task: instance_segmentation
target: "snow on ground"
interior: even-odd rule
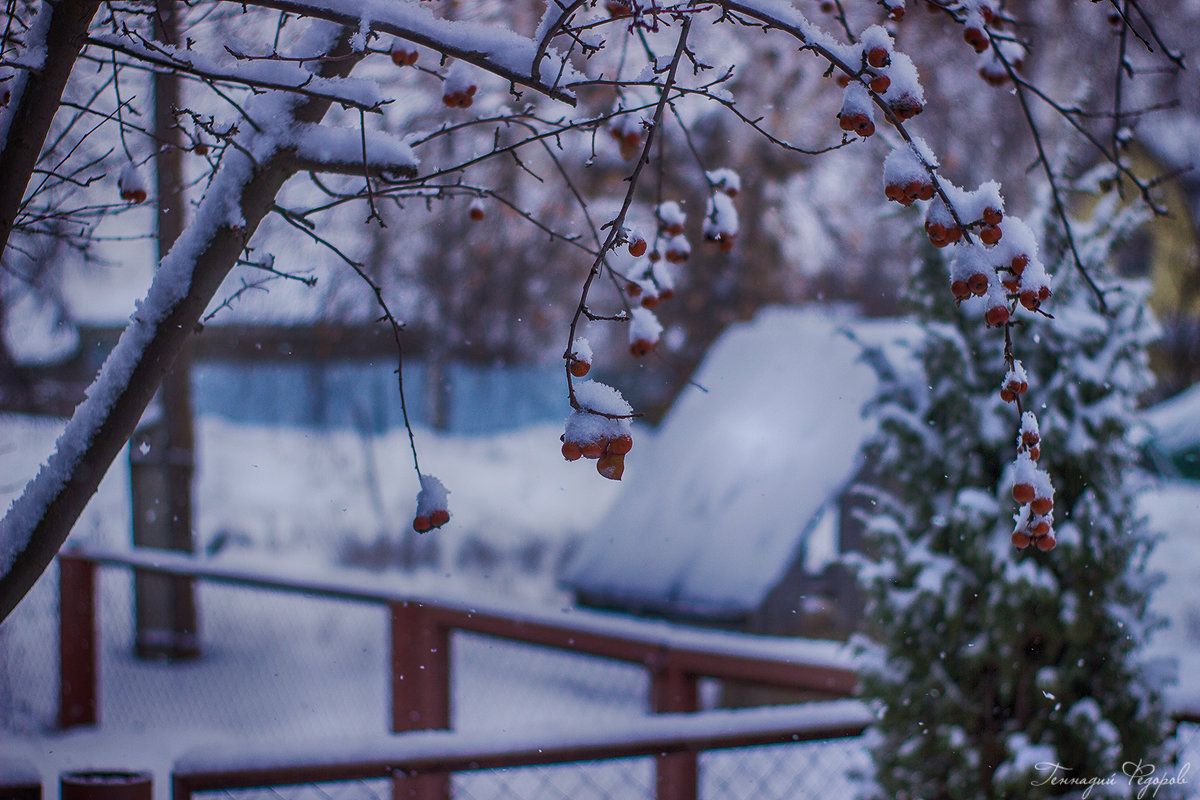
[[[1151,529],[1161,533],[1162,537],[1150,559],[1150,569],[1163,575],[1164,581],[1154,594],[1153,607],[1168,618],[1169,624],[1152,639],[1151,653],[1178,659],[1179,683],[1168,692],[1173,706],[1200,711],[1200,593],[1195,588],[1200,585],[1200,482],[1169,482],[1141,497],[1139,509],[1148,516]]]
[[[613,500],[618,485],[597,479],[596,472],[563,462],[559,449],[560,427],[548,424],[488,437],[448,437],[418,430],[417,445],[423,472],[439,477],[449,490],[450,525],[421,537],[411,531],[419,486],[406,434],[400,429],[378,438],[347,431],[325,432],[243,426],[215,419],[201,420],[196,521],[202,548],[210,550],[221,541],[276,553],[357,562],[403,558],[406,540],[420,561],[438,574],[474,573],[495,590],[507,594],[531,591],[535,597],[546,590],[546,580],[531,588],[527,573],[549,574],[566,543],[588,529]],[[630,463],[630,477],[636,476],[636,464]]]
[[[102,573],[102,728],[61,734],[51,730],[56,688],[55,575],[49,573],[0,630],[0,754],[30,760],[47,777],[82,768],[144,768],[156,771],[159,799],[164,797],[171,760],[188,749],[241,738],[280,743],[387,731],[386,622],[383,610],[344,601],[305,598],[241,588],[200,585],[204,656],[194,663],[171,666],[135,660],[131,654],[131,583],[125,570],[104,569]],[[198,530],[202,546],[225,542],[218,557],[312,565],[368,551],[345,549],[346,536],[406,538],[418,486],[402,434],[367,440],[352,432],[330,434],[294,429],[258,429],[205,418],[200,423]],[[432,562],[413,573],[379,572],[399,589],[422,591],[443,587],[562,608],[552,577],[569,539],[605,515],[618,487],[560,459],[556,426],[542,426],[506,435],[467,438],[418,434],[423,469],[442,478],[451,489],[452,525],[431,535],[441,544]],[[454,724],[465,730],[548,728],[582,720],[615,723],[646,713],[647,677],[639,667],[459,634],[453,642]],[[1150,565],[1167,576],[1155,602],[1172,624],[1155,639],[1154,652],[1180,658],[1184,683],[1172,693],[1176,703],[1200,704],[1200,633],[1199,558],[1200,485],[1171,482],[1147,494],[1142,507],[1165,537]],[[705,756],[706,782],[722,797],[762,780],[763,797],[840,796],[846,763],[863,761],[861,746],[848,742],[804,748],[768,748]],[[639,796],[649,786],[650,764],[645,759],[600,767],[542,773],[517,771],[508,787],[494,774],[469,777],[472,797],[487,798],[550,781],[568,796]],[[0,503],[12,498],[48,451],[62,424],[24,418],[0,417]],[[124,545],[128,534],[128,470],[123,460],[115,465],[77,527],[73,540],[108,546]],[[639,446],[648,446],[648,432],[639,432]]]

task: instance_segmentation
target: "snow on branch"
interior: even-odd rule
[[[146,40],[134,31],[127,31],[122,35],[100,33],[90,37],[87,43],[125,54],[162,71],[184,72],[205,79],[239,84],[262,89],[282,90],[312,97],[320,97],[351,107],[367,111],[376,111],[391,100],[385,98],[374,81],[355,79],[329,79],[316,76],[299,62],[276,60],[236,61],[232,64],[223,64],[196,51],[180,49],[167,44]],[[230,51],[236,60],[240,55]]]
[[[336,127],[318,124],[308,124],[291,127],[287,139],[295,145],[294,165],[300,170],[355,175],[367,175],[388,180],[415,177],[418,161],[411,148],[397,137],[386,132],[357,128]]]
[[[383,2],[379,0],[255,0],[254,5],[312,18],[324,19],[357,29],[367,25],[372,32],[393,35],[430,48],[443,54],[474,65],[518,85],[526,86],[555,99],[574,105],[576,97],[567,87],[583,78],[561,58],[548,60],[531,69],[539,47],[532,39],[509,30],[476,22],[441,19],[426,7],[411,3]]]

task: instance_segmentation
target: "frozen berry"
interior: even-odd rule
[[[902,122],[919,114],[923,109],[922,103],[910,95],[906,94],[889,102],[889,108]]]
[[[562,456],[568,461],[574,461],[579,460],[582,456],[582,451],[578,443],[569,441],[563,443],[562,448]]]
[[[1032,540],[1030,536],[1026,532],[1020,531],[1015,531],[1012,535],[1012,544],[1018,549],[1025,549],[1031,544]]]
[[[980,53],[984,52],[988,46],[988,39],[986,34],[981,28],[974,26],[969,26],[964,29],[963,36],[964,40],[974,48],[975,52]]]
[[[654,349],[655,342],[645,339],[636,339],[630,345],[630,353],[636,358],[641,358],[645,356]]]
[[[435,509],[430,515],[429,519],[432,527],[437,528],[446,524],[450,518],[449,512],[445,509]]]
[[[633,445],[632,437],[628,434],[624,434],[609,441],[606,452],[621,455],[627,454],[632,449]]]
[[[433,526],[429,517],[425,515],[417,515],[413,521],[413,527],[416,532],[423,533],[431,530]]]
[[[1016,483],[1012,489],[1012,494],[1014,501],[1021,505],[1029,504],[1036,498],[1036,494],[1034,486],[1028,483]]]
[[[987,245],[993,245],[1000,241],[1002,237],[1002,229],[997,226],[993,226],[989,225],[981,229],[979,233],[980,240]]]
[[[627,160],[635,157],[640,150],[642,143],[642,138],[640,134],[636,132],[628,132],[621,136],[619,140],[620,144],[620,154],[622,158]]]
[[[597,461],[597,470],[600,475],[611,480],[620,480],[623,474],[624,466],[624,454],[609,453]]]
[[[1044,515],[1049,513],[1053,508],[1053,502],[1052,498],[1040,497],[1033,500],[1030,507],[1035,514]]]
[[[997,327],[1005,325],[1009,321],[1010,315],[1009,309],[1003,305],[999,305],[989,308],[985,313],[985,322],[988,327]]]
[[[1036,544],[1039,550],[1043,552],[1047,552],[1055,548],[1057,542],[1055,536],[1051,533],[1048,534],[1037,539]]]

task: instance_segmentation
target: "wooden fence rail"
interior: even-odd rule
[[[451,728],[451,633],[457,630],[638,664],[650,673],[650,710],[657,713],[698,711],[700,678],[735,680],[808,691],[827,698],[848,697],[858,678],[847,658],[838,652],[836,643],[816,643],[781,637],[765,637],[700,630],[575,609],[563,614],[500,604],[483,605],[449,596],[414,595],[383,584],[371,575],[347,572],[306,575],[199,559],[173,551],[77,549],[60,554],[61,655],[59,725],[64,728],[98,723],[99,691],[96,571],[99,566],[116,566],[151,573],[384,605],[389,609],[391,732]],[[685,749],[656,756],[659,800],[690,800],[696,797],[697,755]],[[413,797],[440,798],[449,796],[447,774],[419,777]]]
[[[172,776],[173,800],[191,800],[194,793],[392,778],[448,777],[449,773],[673,754],[695,755],[708,750],[835,739],[860,735],[872,718],[866,706],[856,700],[837,700],[789,706],[658,715],[647,719],[607,725],[601,730],[466,733],[455,731],[422,732],[350,742],[315,742],[302,751],[293,746],[285,751],[248,743],[234,743],[190,753],[177,760]]]

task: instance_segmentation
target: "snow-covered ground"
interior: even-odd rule
[[[131,654],[131,586],[127,570],[101,570],[101,728],[60,734],[50,730],[56,702],[56,604],[54,574],[46,575],[0,631],[0,753],[31,760],[45,777],[76,769],[147,769],[165,777],[175,756],[192,748],[238,738],[277,743],[387,731],[386,617],[382,608],[202,583],[198,589],[205,656],[192,664],[168,665],[139,661]],[[216,558],[308,569],[319,563],[361,562],[386,550],[377,542],[407,538],[417,486],[403,433],[366,441],[355,433],[251,428],[213,419],[200,420],[197,525],[201,547],[219,550]],[[588,464],[565,464],[558,452],[557,427],[544,426],[484,438],[418,436],[423,467],[449,484],[454,524],[431,535],[439,545],[424,568],[380,573],[398,590],[462,592],[568,610],[554,579],[563,552],[616,498],[619,485],[598,478]],[[453,721],[457,729],[498,731],[613,722],[645,714],[648,678],[638,667],[457,633],[453,643]],[[847,760],[862,760],[860,747],[848,744],[793,746],[791,756],[770,750],[706,756],[708,780],[720,782],[739,770],[757,771],[768,781],[780,759],[827,760],[823,785],[841,780]],[[0,486],[5,504],[48,450],[60,426],[37,419],[0,418],[4,452],[0,454]],[[128,466],[121,462],[110,473],[72,536],[79,543],[121,547],[128,537]],[[648,759],[619,763],[583,784],[652,786]],[[494,776],[476,776],[476,798],[505,790]],[[554,783],[578,781],[563,770]],[[637,432],[640,447],[652,438],[648,431]]]
[[[165,777],[175,756],[194,747],[241,738],[276,743],[386,731],[386,623],[383,610],[358,604],[211,585],[199,587],[205,657],[194,663],[173,666],[137,661],[131,654],[131,590],[126,570],[102,570],[102,728],[61,734],[51,730],[57,682],[54,575],[47,575],[0,631],[0,755],[30,759],[47,778],[75,768],[148,768]],[[418,486],[403,433],[368,439],[354,433],[252,428],[204,417],[199,424],[197,527],[200,545],[226,559],[268,559],[272,564],[367,563],[407,537]],[[598,479],[590,465],[561,461],[556,425],[488,437],[441,437],[419,431],[422,466],[450,486],[453,524],[416,541],[437,543],[416,572],[382,572],[399,589],[464,591],[555,608],[567,606],[553,579],[573,540],[602,519],[618,496],[619,485]],[[646,676],[640,668],[459,634],[454,642],[454,722],[457,729],[482,731],[614,722],[646,713]],[[1143,508],[1164,536],[1151,565],[1167,577],[1155,600],[1171,624],[1154,642],[1155,651],[1180,659],[1183,682],[1173,693],[1176,701],[1200,707],[1200,558],[1200,485],[1177,483],[1147,493]],[[782,754],[771,749],[706,756],[706,779],[729,789],[809,774],[807,790],[780,789],[779,797],[838,792],[848,763],[862,763],[864,753],[856,742]],[[61,424],[28,418],[0,417],[0,503],[6,505],[49,450]],[[123,546],[128,538],[128,467],[118,463],[72,535],[77,543]],[[635,796],[650,785],[650,762],[642,758],[584,778],[526,776],[522,781],[567,783],[567,797],[585,787],[629,785],[613,796]],[[470,793],[475,797],[504,796],[496,777],[480,775]],[[638,431],[638,447],[649,447],[651,431]],[[628,479],[637,479],[637,459],[631,458]]]

